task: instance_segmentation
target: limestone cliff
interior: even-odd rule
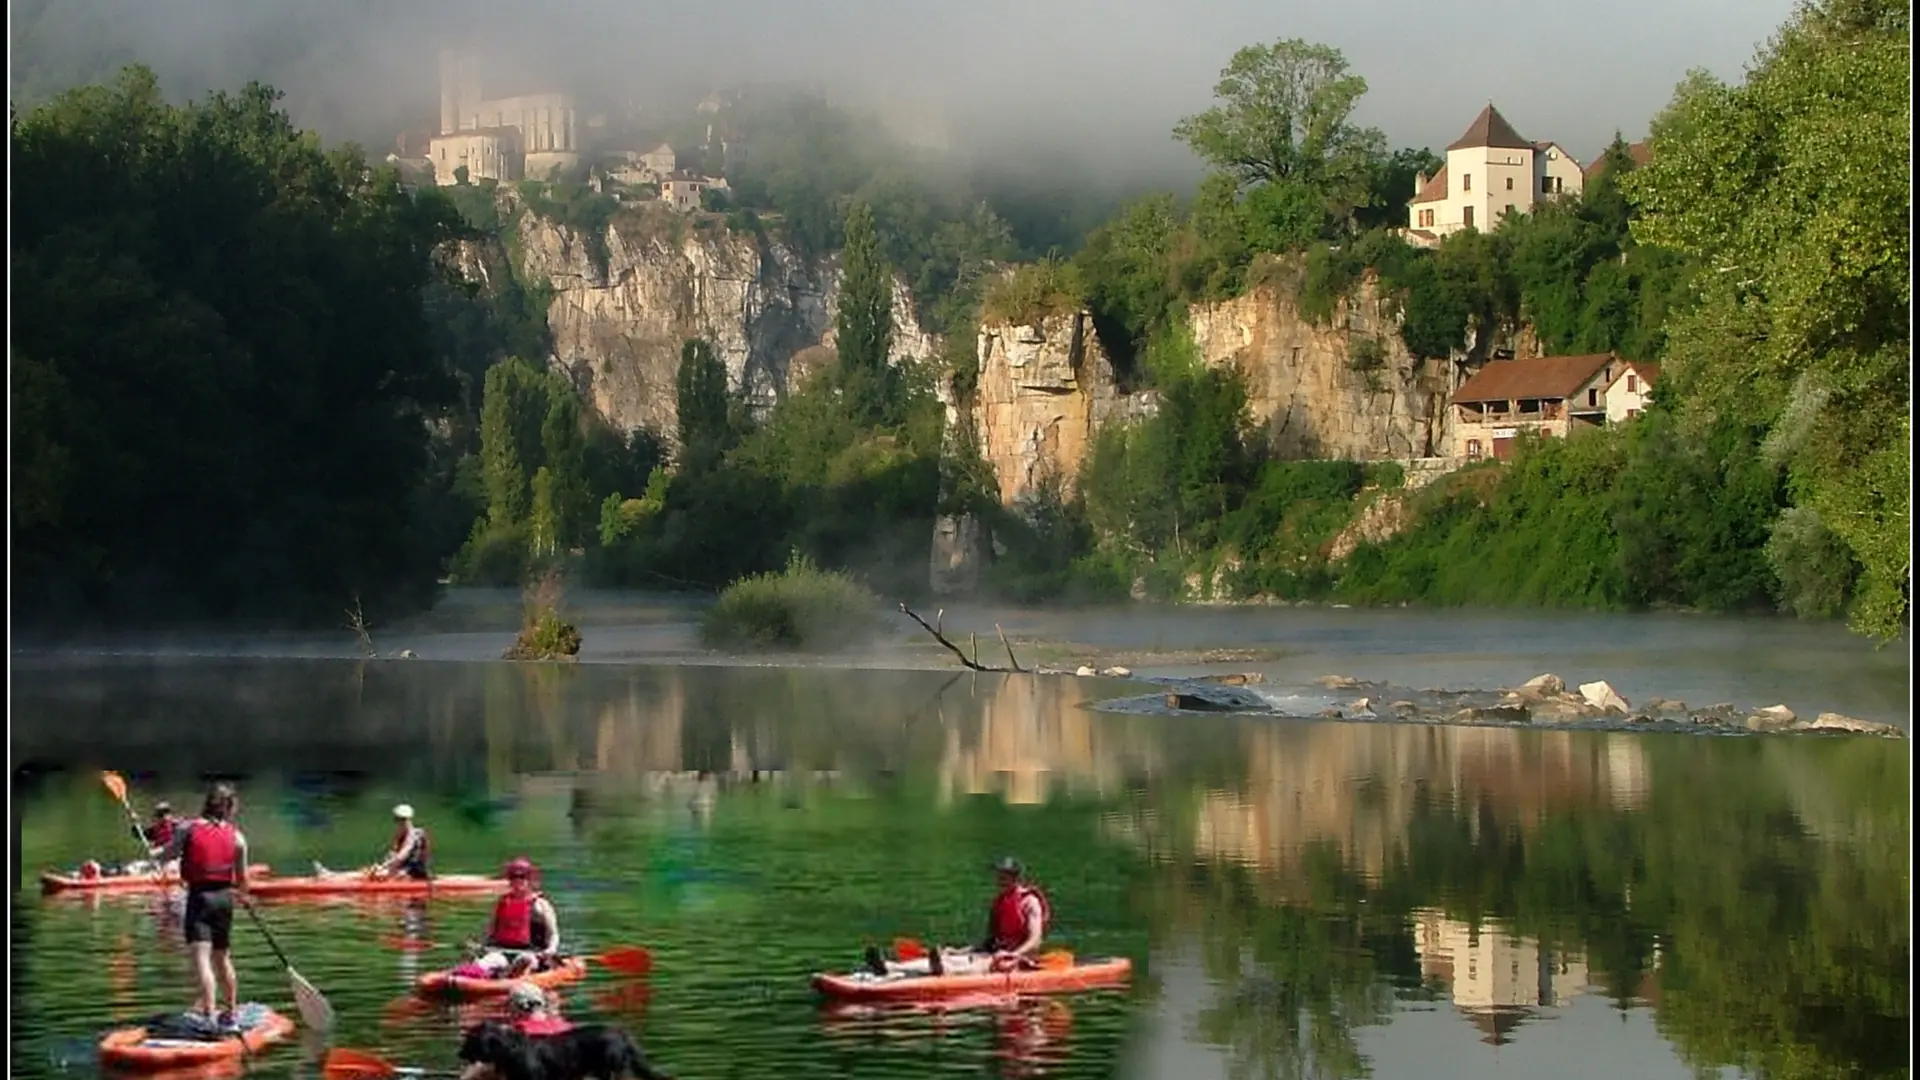
[[[840,276],[836,258],[811,263],[773,238],[729,231],[719,219],[684,217],[660,207],[621,210],[598,239],[530,212],[513,215],[505,245],[520,281],[545,282],[553,289],[547,317],[556,353],[549,362],[567,374],[601,416],[620,429],[647,427],[670,439],[676,427],[675,382],[681,347],[688,336],[706,337],[727,367],[730,384],[756,408],[767,408],[803,374],[829,357]],[[939,344],[921,328],[905,287],[896,282],[894,360],[936,355]],[[470,277],[485,280],[503,269],[500,258],[469,250],[461,257]]]
[[[1452,360],[1419,360],[1410,356],[1401,340],[1397,316],[1369,278],[1341,302],[1328,326],[1319,326],[1301,313],[1293,290],[1286,286],[1261,286],[1242,297],[1219,304],[1193,306],[1190,319],[1199,353],[1209,367],[1235,366],[1245,375],[1254,420],[1265,428],[1273,454],[1281,458],[1375,460],[1431,457],[1447,446],[1447,397],[1454,388]]]
[[[1368,279],[1340,304],[1329,325],[1319,326],[1302,314],[1288,286],[1263,286],[1234,301],[1193,306],[1188,314],[1197,349],[1206,365],[1237,367],[1246,377],[1253,420],[1267,431],[1273,454],[1286,458],[1409,459],[1431,457],[1447,446],[1447,396],[1457,384],[1460,359],[1417,361],[1404,349],[1393,308]],[[1123,395],[1087,314],[1052,316],[1035,326],[986,325],[979,335],[977,385],[965,401],[948,400],[950,423],[971,422],[982,453],[997,473],[1002,499],[1010,504],[1050,471],[1070,483],[1084,461],[1098,427],[1116,417],[1150,415],[1156,400],[1151,392]]]
[[[1150,399],[1124,396],[1118,389],[1114,370],[1085,313],[1053,315],[1034,325],[983,326],[977,342],[978,377],[973,391],[962,400],[942,386],[950,429],[970,424],[983,455],[996,473],[1003,502],[1010,504],[1052,474],[1070,487],[1099,427],[1117,417],[1139,414],[1150,408]]]

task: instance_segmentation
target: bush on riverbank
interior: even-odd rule
[[[783,571],[759,574],[737,580],[723,591],[718,602],[705,614],[700,629],[701,642],[712,648],[783,648],[826,651],[869,641],[879,628],[878,597],[848,573],[822,570],[805,556],[795,554]]]
[[[564,581],[558,567],[549,567],[529,585],[524,596],[524,615],[522,628],[503,658],[510,660],[568,660],[576,657],[583,641],[578,629],[562,617],[561,605],[564,597]]]

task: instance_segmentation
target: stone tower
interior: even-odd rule
[[[440,79],[441,85],[440,134],[451,134],[461,129],[464,118],[470,116],[481,101],[480,72],[479,58],[473,54],[452,48],[444,48],[440,54]]]

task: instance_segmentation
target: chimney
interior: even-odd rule
[[[1415,194],[1418,195],[1420,191],[1424,189],[1429,179],[1428,175],[1423,171],[1416,173],[1415,188]]]

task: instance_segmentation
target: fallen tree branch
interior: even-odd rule
[[[997,622],[996,624],[996,630],[1004,647],[1005,647],[1012,667],[1015,672],[1022,672],[1023,670],[1018,663],[1013,650],[1003,630]]]
[[[936,614],[936,625],[930,624],[902,601],[899,605],[900,611],[926,630],[934,639],[954,654],[965,667],[976,672],[1007,672],[1008,669],[981,664],[978,660],[977,636],[970,635],[973,645],[974,659],[968,659],[967,654],[945,636],[941,629],[944,624],[944,608]],[[1022,671],[1006,638],[1004,631],[1000,631],[1000,637],[1007,650],[1014,672]]]

